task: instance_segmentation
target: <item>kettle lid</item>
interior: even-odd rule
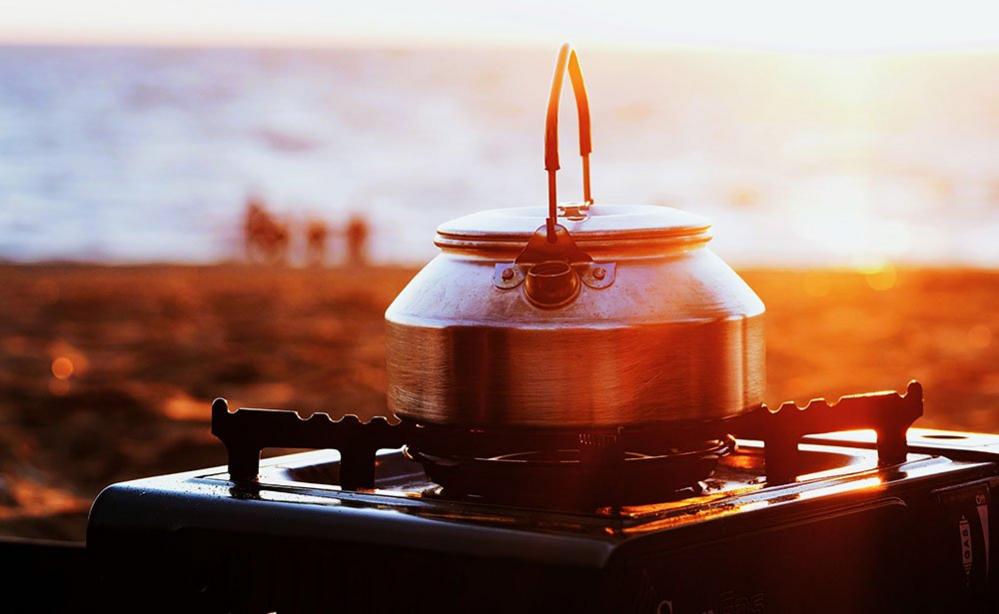
[[[707,218],[669,207],[652,205],[598,204],[587,206],[560,205],[558,223],[566,228],[577,242],[584,243],[592,242],[649,240],[654,241],[697,238],[707,241],[710,222]],[[487,243],[525,242],[536,232],[539,218],[544,218],[546,210],[545,206],[522,206],[481,211],[443,223],[438,228],[435,243],[441,247],[456,246],[473,247],[475,243],[483,243],[482,247],[488,247]]]

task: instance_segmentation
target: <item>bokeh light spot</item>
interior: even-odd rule
[[[59,380],[66,380],[74,373],[74,366],[72,361],[68,358],[64,356],[56,357],[52,362],[51,367],[52,374]]]
[[[52,378],[49,382],[48,388],[51,394],[55,396],[62,396],[68,393],[70,388],[70,383],[68,380]]]
[[[873,289],[877,291],[885,291],[889,290],[895,286],[898,278],[896,268],[890,264],[885,265],[876,269],[870,269],[865,271],[865,279],[868,285]]]

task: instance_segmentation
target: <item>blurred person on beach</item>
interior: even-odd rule
[[[347,243],[347,264],[354,266],[365,266],[368,261],[368,241],[370,233],[370,229],[369,224],[365,218],[358,214],[353,214],[349,219],[345,231],[345,235]]]
[[[306,248],[305,259],[308,266],[320,267],[325,265],[327,250],[327,243],[329,236],[329,229],[327,224],[321,219],[311,219],[306,226]]]
[[[256,196],[252,195],[247,198],[244,217],[244,242],[246,257],[249,262],[262,262],[270,264],[280,264],[286,262],[288,249],[290,241],[290,234],[287,224],[280,221],[268,211],[263,200]]]

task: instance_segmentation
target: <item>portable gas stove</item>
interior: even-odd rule
[[[434,242],[440,250],[386,309],[386,402],[396,421],[315,415],[304,421],[296,412],[229,408],[221,398],[213,404],[212,429],[229,451],[228,466],[113,485],[98,496],[91,513],[87,544],[105,590],[123,608],[240,612],[387,611],[523,611],[682,612],[999,610],[996,563],[990,560],[999,514],[991,504],[991,489],[999,486],[999,436],[908,430],[922,412],[922,389],[913,382],[905,394],[877,393],[770,410],[762,405],[765,383],[764,304],[743,279],[708,248],[710,221],[664,206],[595,203],[589,183],[590,109],[577,53],[566,43],[558,52],[546,115],[544,168],[548,179],[548,204],[482,211],[439,225]],[[566,73],[576,98],[583,201],[563,204],[557,198],[559,98]],[[264,448],[308,448],[316,451],[259,461]]]
[[[906,430],[922,412],[922,390],[913,382],[905,395],[882,393],[845,398],[833,405],[817,399],[802,410],[788,403],[775,412],[765,408],[727,424],[734,436],[715,437],[691,423],[686,439],[655,440],[664,434],[631,430],[485,432],[379,419],[364,424],[351,415],[334,422],[324,413],[303,421],[295,412],[247,409],[230,412],[223,399],[213,405],[212,431],[227,445],[230,465],[112,485],[97,498],[91,513],[87,542],[105,593],[129,603],[181,611],[296,612],[329,611],[613,611],[660,612],[867,611],[996,611],[999,581],[992,555],[999,518],[990,493],[999,486],[999,436],[916,429]],[[266,447],[318,449],[259,461]]]

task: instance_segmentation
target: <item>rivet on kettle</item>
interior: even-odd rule
[[[565,262],[559,261],[547,261],[533,265],[528,271],[525,282],[525,290],[528,297],[535,304],[542,307],[557,307],[567,304],[578,294],[580,285],[578,276],[572,266]]]
[[[594,278],[598,280],[604,279],[606,275],[606,270],[601,267],[595,267],[592,273]]]
[[[512,268],[508,268],[503,270],[501,274],[502,279],[507,281],[511,280],[514,276],[514,271]]]

